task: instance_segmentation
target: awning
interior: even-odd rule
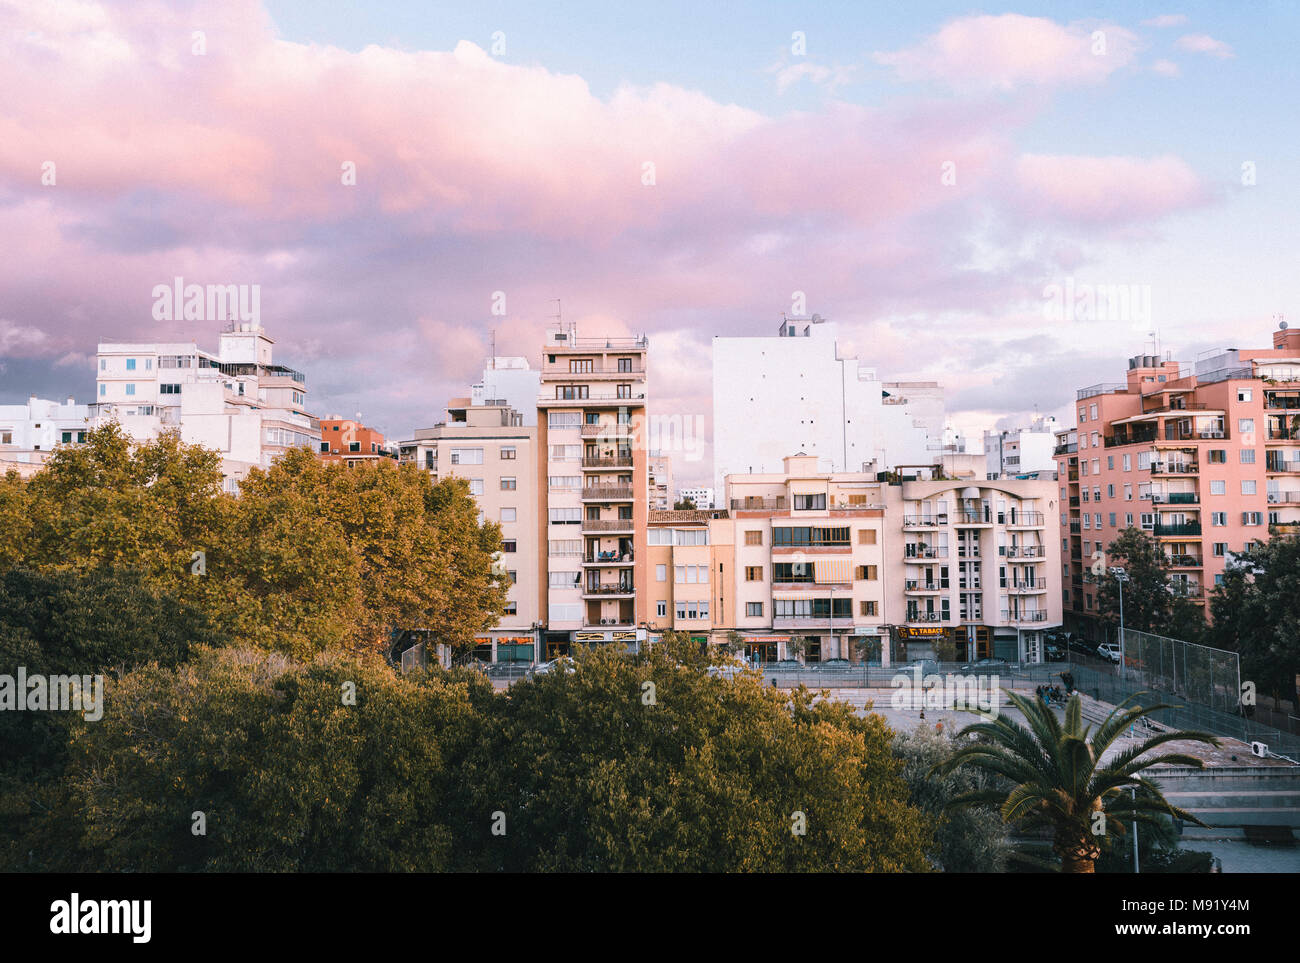
[[[814,581],[819,584],[836,583],[846,583],[850,581],[850,568],[851,564],[850,560],[834,559],[816,559],[814,563]]]

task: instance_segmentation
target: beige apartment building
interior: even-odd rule
[[[636,646],[646,639],[646,603],[648,587],[644,549],[648,524],[648,453],[645,446],[647,340],[643,338],[580,338],[575,324],[551,330],[543,349],[538,406],[537,492],[538,608],[544,621],[545,658],[554,658],[575,642],[608,642]]]
[[[674,489],[673,468],[671,455],[652,449],[648,454],[648,504],[651,511],[671,510],[674,505],[673,493]]]
[[[739,632],[747,658],[762,661],[796,658],[809,663],[836,659],[884,664],[948,654],[958,659],[1003,658],[1012,661],[1043,661],[1045,633],[1061,622],[1060,549],[1049,531],[1058,507],[1053,479],[959,480],[907,475],[819,471],[815,456],[787,456],[781,473],[726,476],[726,511],[656,513],[651,521],[652,629],[672,628],[720,642]],[[707,599],[709,622],[700,616]]]
[[[398,443],[399,462],[419,465],[436,479],[454,476],[467,479],[483,519],[500,524],[504,546],[498,564],[511,580],[506,610],[498,626],[478,638],[475,656],[483,661],[528,663],[541,658],[539,605],[537,468],[539,462],[536,426],[525,425],[522,414],[503,403],[473,404],[468,397],[450,401],[443,423],[416,431],[412,440]]]

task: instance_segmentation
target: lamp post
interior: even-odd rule
[[[1128,579],[1127,573],[1122,567],[1114,566],[1109,569],[1110,574],[1116,579],[1119,598],[1119,638],[1121,653],[1121,662],[1120,675],[1121,679],[1125,678],[1126,668],[1126,659],[1123,602],[1123,585]]]
[[[1135,809],[1133,823],[1133,849],[1134,871],[1136,875],[1140,873],[1138,841],[1138,823]],[[1136,786],[1130,786],[1131,795],[1135,806],[1136,798]]]

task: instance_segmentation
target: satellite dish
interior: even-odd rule
[[[1279,328],[1282,330],[1288,330],[1288,323],[1285,321],[1281,321],[1279,324]]]

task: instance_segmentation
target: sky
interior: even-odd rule
[[[492,3],[0,0],[0,404],[40,396],[91,401],[99,340],[191,340],[215,350],[219,322],[154,319],[154,286],[172,282],[260,285],[262,323],[276,342],[276,360],[307,373],[309,410],[355,415],[397,440],[441,420],[444,404],[478,377],[494,331],[498,353],[536,360],[556,307],[584,333],[650,337],[650,414],[710,421],[712,337],[771,333],[798,305],[837,322],[850,349],[890,380],[935,379],[946,385],[951,425],[969,436],[1026,422],[1036,411],[1069,419],[1076,387],[1122,379],[1128,356],[1158,350],[1188,362],[1209,348],[1266,346],[1279,315],[1298,321],[1299,4],[1064,3],[982,8],[954,3]],[[1054,292],[1131,291],[1131,302],[1062,311]],[[679,484],[709,483],[708,448],[676,469]]]

